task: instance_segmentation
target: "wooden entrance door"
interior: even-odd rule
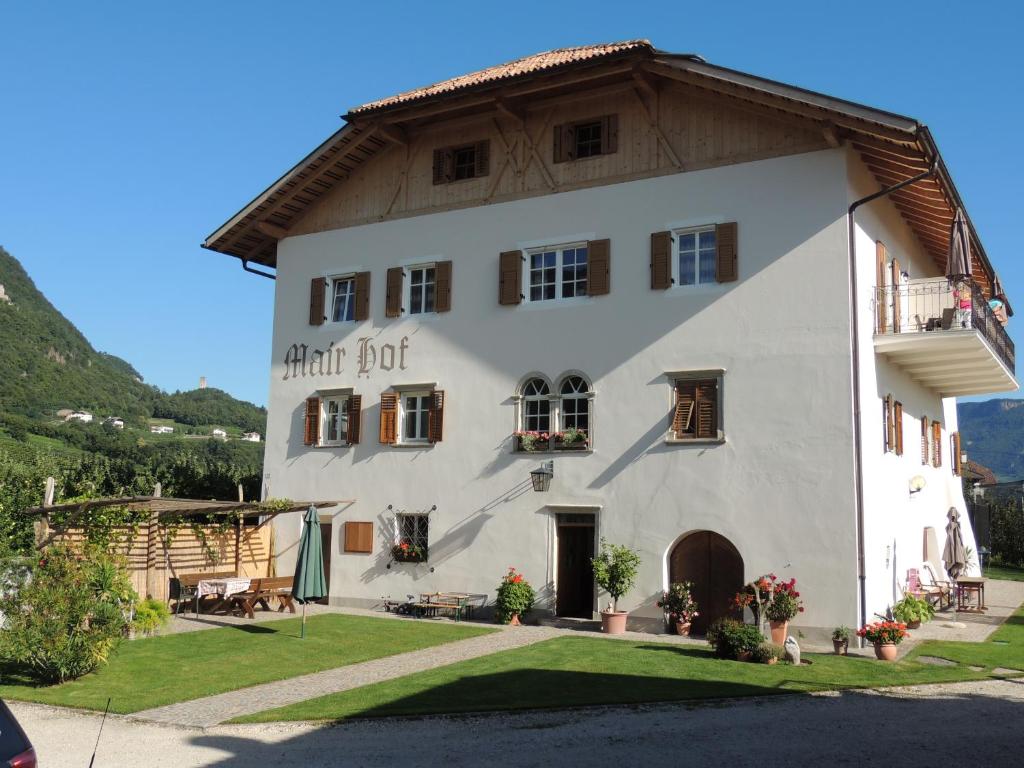
[[[592,619],[594,610],[594,584],[591,560],[595,553],[593,517],[588,515],[559,515],[557,529],[557,569],[556,613],[560,616]]]
[[[731,616],[739,619],[742,615],[731,607],[732,597],[742,588],[744,575],[743,561],[736,547],[725,538],[711,531],[701,531],[685,536],[670,553],[670,582],[689,581],[693,583],[694,595],[700,615],[694,620],[691,630],[693,634],[705,634],[709,624],[718,618]]]
[[[325,605],[329,604],[329,599],[330,571],[332,543],[332,524],[321,522],[321,540],[323,564],[325,583],[325,594],[323,598],[317,602]]]

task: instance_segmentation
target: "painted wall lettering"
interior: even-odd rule
[[[284,357],[284,368],[283,381],[295,378],[335,376],[346,372],[345,364],[348,352],[344,346],[330,342],[325,350],[316,348],[310,349],[308,345],[296,342],[289,346]],[[403,335],[397,347],[393,344],[377,344],[369,337],[360,337],[355,344],[356,376],[369,378],[374,370],[391,371],[397,366],[398,370],[405,371],[407,367],[406,357],[409,350],[409,337]]]

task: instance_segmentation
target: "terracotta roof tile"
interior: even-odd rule
[[[646,50],[654,53],[654,48],[648,40],[638,39],[626,41],[557,49],[528,56],[506,63],[463,75],[428,86],[408,91],[359,106],[351,110],[350,114],[357,114],[450,93],[477,85],[505,80],[572,63],[609,56],[629,50]]]

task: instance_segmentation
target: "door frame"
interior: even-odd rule
[[[598,550],[598,544],[602,535],[602,513],[603,505],[596,503],[563,503],[546,504],[542,512],[547,512],[548,520],[548,553],[547,582],[552,586],[552,594],[549,613],[553,616],[557,614],[558,562],[558,516],[566,514],[584,514],[593,516],[594,540],[595,555]],[[594,611],[596,612],[599,598],[597,589],[595,584],[594,593]]]

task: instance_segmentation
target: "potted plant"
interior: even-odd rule
[[[832,638],[835,655],[847,655],[851,630],[845,626],[840,626],[833,629]]]
[[[692,619],[699,616],[696,603],[692,596],[693,583],[689,582],[677,582],[671,584],[668,591],[664,592],[661,599],[657,602],[657,606],[662,608],[666,615],[669,626],[675,629],[676,634],[683,636],[689,636]]]
[[[531,452],[547,450],[549,442],[549,434],[546,432],[532,431],[516,431],[513,436],[517,439],[519,450],[527,452]]]
[[[425,562],[427,554],[425,548],[404,540],[393,546],[391,552],[393,560],[400,562]]]
[[[562,431],[555,434],[556,447],[562,450],[585,450],[588,442],[586,433],[584,430],[573,427],[569,427]]]
[[[925,598],[906,593],[903,598],[893,605],[892,614],[895,619],[906,624],[908,629],[918,629],[923,621],[930,621],[934,616],[934,608]]]
[[[772,596],[764,611],[769,623],[772,643],[780,645],[785,642],[787,635],[789,622],[804,610],[799,592],[795,590],[796,578],[786,582],[777,582],[772,578]]]
[[[896,659],[899,645],[907,635],[906,625],[901,622],[882,621],[867,624],[857,631],[857,635],[865,639],[874,645],[876,657],[880,660],[891,661]]]
[[[516,625],[520,624],[520,617],[532,608],[536,598],[535,591],[529,583],[514,567],[510,567],[497,588],[497,597],[495,605],[495,614],[498,622]]]
[[[612,597],[612,603],[607,610],[601,612],[602,620],[602,631],[608,634],[622,634],[625,630],[628,611],[618,612],[618,599],[625,594],[634,586],[641,561],[638,554],[624,545],[610,545],[602,538],[600,554],[591,560],[596,583]]]
[[[716,657],[722,659],[745,661],[750,660],[753,656],[755,649],[765,644],[764,638],[759,628],[754,625],[745,624],[730,618],[722,618],[712,622],[708,629],[706,639],[713,649]]]
[[[749,660],[755,663],[760,663],[769,665],[773,665],[783,658],[785,653],[783,646],[762,642],[751,650]]]

